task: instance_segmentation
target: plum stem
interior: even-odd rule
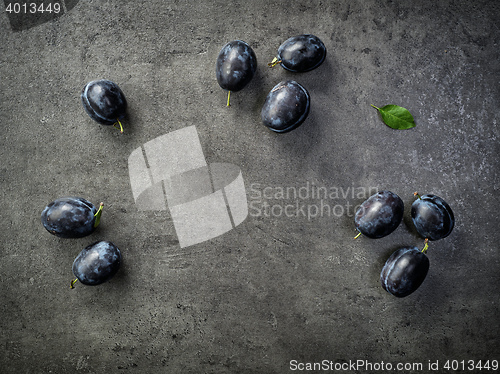
[[[421,196],[417,193],[419,192],[414,192],[414,196],[419,197],[417,198],[421,200]]]
[[[356,239],[360,236],[361,236],[362,233],[360,232],[353,238]]]
[[[269,64],[268,62],[268,66],[271,68],[282,62],[282,60],[279,60],[276,56]]]
[[[104,206],[103,202],[101,202],[98,210],[94,215],[95,219],[94,224],[94,228],[95,228],[99,225],[101,216],[102,215],[103,207]]]
[[[429,246],[428,243],[428,238],[426,238],[424,242],[424,248],[420,251],[425,254],[426,254]]]
[[[123,127],[119,119],[116,120],[118,121],[114,123],[113,126],[114,127],[119,130],[120,130],[120,131],[123,135]],[[119,126],[119,128],[115,125],[118,124]]]
[[[75,278],[75,279],[71,281],[70,288],[73,289],[74,289],[74,286],[75,284],[78,280],[78,278]]]
[[[231,91],[228,91],[227,102],[227,107],[231,106],[230,105],[230,97]]]

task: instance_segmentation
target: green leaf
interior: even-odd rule
[[[379,111],[385,124],[394,129],[402,130],[411,128],[415,127],[414,119],[408,110],[402,107],[395,105],[387,105],[381,108],[376,107],[372,103],[372,106]]]

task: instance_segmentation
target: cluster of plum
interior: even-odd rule
[[[103,206],[102,202],[98,210],[90,201],[80,197],[66,197],[57,199],[46,206],[41,215],[42,224],[50,233],[62,238],[80,238],[91,234],[99,224]],[[288,132],[302,124],[309,113],[310,99],[308,91],[296,81],[284,81],[276,85],[267,96],[262,112],[262,120],[267,127],[278,133]],[[105,79],[88,82],[81,91],[81,101],[86,112],[95,121],[103,125],[113,125],[123,133],[123,127],[120,121],[126,116],[127,102],[124,94],[117,84]],[[98,241],[84,248],[74,261],[72,269],[76,278],[71,283],[71,289],[77,281],[87,285],[98,285],[111,279],[119,269],[122,258],[121,253],[116,245],[108,241]],[[257,64],[255,53],[246,42],[237,40],[224,45],[218,57],[216,67],[216,76],[221,87],[228,90],[228,106],[231,91],[238,91],[247,85],[256,72]],[[313,35],[299,35],[284,42],[278,49],[278,56],[270,65],[274,66],[279,63],[287,70],[297,72],[305,72],[315,69],[325,60],[326,48],[319,38]]]
[[[273,87],[267,96],[261,111],[261,119],[264,125],[274,132],[281,133],[289,132],[302,124],[308,116],[310,107],[310,96],[307,90],[300,84],[293,80],[279,82]],[[224,45],[219,54],[216,61],[216,76],[220,87],[228,91],[227,105],[229,106],[231,92],[240,91],[251,81],[257,69],[257,61],[255,53],[245,41],[235,40]],[[277,57],[268,65],[272,67],[279,64],[285,69],[292,72],[305,72],[313,70],[322,64],[326,56],[326,47],[318,37],[310,34],[303,34],[287,39],[278,49]]]
[[[380,279],[383,288],[391,294],[397,297],[404,297],[414,292],[423,282],[429,270],[429,260],[426,254],[429,240],[434,241],[447,237],[451,232],[454,226],[454,214],[448,204],[440,197],[429,194],[421,196],[416,193],[417,198],[411,205],[411,217],[416,230],[425,240],[424,248],[420,250],[416,247],[404,247],[397,250],[388,258],[381,272]],[[384,190],[373,195],[362,203],[355,214],[355,226],[359,233],[356,238],[361,235],[374,239],[385,237],[394,231],[402,221],[404,210],[404,203],[398,195],[390,191]]]
[[[279,133],[289,132],[302,124],[308,116],[310,107],[310,95],[305,87],[293,80],[279,82],[267,96],[261,112],[261,117],[263,124],[273,131]],[[257,60],[254,51],[245,41],[235,40],[226,44],[221,50],[216,61],[216,77],[219,84],[222,88],[228,91],[227,105],[229,106],[231,92],[241,91],[251,80],[257,69]],[[103,79],[89,82],[82,90],[81,97],[84,108],[91,118],[101,124],[118,126],[123,134],[123,128],[120,120],[124,118],[127,106],[127,102],[123,93],[116,83]],[[285,69],[292,72],[309,72],[322,64],[326,56],[326,48],[324,44],[317,36],[309,34],[302,34],[288,39],[279,46],[276,58],[268,65],[272,67],[279,64]]]
[[[103,203],[101,203],[98,209],[89,201],[80,197],[63,197],[55,200],[47,205],[41,213],[41,220],[43,225],[47,231],[56,236],[63,238],[80,238],[92,234],[99,224],[103,208]],[[105,282],[112,278],[117,272],[122,261],[122,256],[120,251],[116,245],[109,241],[97,241],[84,248],[75,259],[73,263],[72,270],[77,279],[71,280],[71,289],[78,280],[84,285],[97,285]]]
[[[53,201],[44,208],[41,215],[41,221],[46,230],[52,234],[62,238],[80,238],[92,234],[99,224],[103,208],[102,202],[98,209],[89,201],[80,197],[63,197]],[[110,241],[98,241],[83,249],[73,262],[72,270],[76,278],[71,283],[71,289],[78,280],[84,285],[97,285],[105,282],[112,278],[118,270],[122,261],[122,256],[118,247]],[[122,91],[114,82],[104,79],[88,82],[81,92],[81,100],[85,110],[91,118],[100,124],[118,126],[123,134],[123,127],[120,121],[125,117],[127,106],[127,101]]]
[[[454,215],[448,204],[440,197],[433,195],[421,195],[415,194],[418,198],[412,203],[411,216],[416,230],[426,241],[422,251],[415,247],[404,247],[397,250],[387,259],[380,276],[382,287],[395,297],[404,297],[415,291],[423,283],[429,268],[429,260],[426,254],[429,240],[433,241],[448,237],[454,226]],[[264,125],[274,132],[283,133],[293,130],[302,124],[308,115],[310,106],[309,92],[295,80],[279,82],[268,94],[261,111],[261,118]],[[79,197],[67,197],[55,200],[46,206],[41,215],[43,225],[50,233],[63,238],[79,238],[91,234],[100,222],[103,204],[97,209],[91,202]],[[380,191],[363,202],[355,214],[355,226],[360,235],[376,239],[389,235],[397,228],[403,218],[404,204],[399,196],[389,191]],[[239,39],[228,43],[222,48],[216,61],[216,77],[220,87],[228,91],[227,106],[232,92],[240,91],[252,80],[257,68],[256,54],[248,44]],[[125,117],[127,102],[122,91],[115,83],[105,79],[89,82],[81,91],[81,100],[85,110],[93,120],[104,125],[112,125],[124,132],[120,120]],[[120,251],[111,241],[99,241],[88,246],[78,255],[73,264],[73,272],[77,278],[71,282],[71,288],[78,279],[82,284],[92,285],[101,284],[115,275],[119,268],[122,259]],[[286,70],[294,72],[305,72],[313,70],[322,64],[326,56],[326,47],[319,38],[309,33],[288,38],[278,49],[277,56],[268,66],[280,65]]]

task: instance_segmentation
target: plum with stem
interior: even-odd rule
[[[288,39],[279,46],[277,55],[268,66],[273,67],[278,64],[279,64],[285,69],[292,72],[305,72],[310,71],[320,66],[326,58],[326,48],[324,44],[317,36],[309,34],[302,34]]]
[[[89,201],[80,197],[63,197],[55,200],[48,204],[43,210],[41,214],[41,221],[46,230],[52,234],[62,238],[80,238],[91,234],[96,229],[100,222],[103,208],[103,203],[101,203],[98,209]]]
[[[356,238],[362,234],[367,237],[375,239],[385,237],[394,231],[402,221],[404,209],[404,203],[398,195],[390,191],[385,190],[377,193],[371,196],[360,205],[355,215],[355,226],[359,233]]]
[[[111,279],[116,274],[120,267],[122,260],[122,256],[118,247],[113,243],[109,241],[98,241],[84,248],[76,258],[73,263],[72,269],[76,279],[72,280],[70,287],[74,289],[74,284],[78,281],[83,284],[92,286],[101,284]]]
[[[381,272],[380,277],[381,285],[386,291],[395,296],[401,298],[409,295],[418,289],[425,279],[429,269],[429,260],[426,253],[428,247],[426,239],[424,248],[420,250],[416,247],[404,247],[397,250],[388,258]]]
[[[251,80],[255,74],[257,67],[257,61],[256,56],[252,48],[246,42],[239,40],[235,40],[225,44],[219,53],[216,62],[216,76],[219,86],[228,91],[227,106],[230,106],[230,93],[242,90]]]
[[[124,94],[117,84],[108,80],[102,79],[100,80],[92,81],[86,84],[81,93],[81,98],[84,109],[93,120],[104,125],[112,125],[117,128],[119,127],[120,132],[123,133],[123,127],[120,121],[125,117],[127,106],[127,101]]]

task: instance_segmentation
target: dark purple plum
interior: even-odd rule
[[[267,96],[261,111],[261,118],[264,125],[274,132],[283,133],[290,131],[300,126],[308,116],[310,107],[310,97],[308,91],[301,85],[294,81],[284,81],[279,83],[271,90]]]
[[[115,244],[109,241],[98,241],[84,248],[73,262],[72,271],[77,278],[71,282],[71,289],[78,279],[83,284],[92,286],[101,284],[111,279],[116,274],[120,267],[122,260],[121,252]]]
[[[220,51],[216,61],[216,76],[219,86],[228,91],[228,100],[227,105],[229,106],[230,91],[236,92],[241,90],[252,80],[257,68],[257,61],[256,56],[253,50],[246,42],[239,40],[235,40],[226,44]]]
[[[91,81],[84,87],[81,93],[81,98],[83,106],[90,117],[95,121],[104,125],[112,125],[119,124],[121,132],[124,132],[120,121],[125,117],[127,106],[127,102],[125,96],[120,88],[114,82],[103,79],[101,80]]]
[[[404,203],[398,195],[390,191],[384,190],[373,195],[362,203],[356,212],[355,217],[355,227],[363,235],[373,239],[385,237],[394,231],[402,221],[404,209]]]
[[[326,56],[326,48],[322,41],[316,36],[309,34],[304,34],[289,38],[285,42],[281,44],[278,50],[277,57],[268,65],[273,66],[279,63],[286,70],[293,72],[305,72],[313,70],[322,64]]]
[[[423,282],[429,270],[429,259],[422,251],[415,247],[405,247],[397,250],[388,258],[381,272],[380,279],[383,288],[391,294],[397,297],[404,297],[409,295],[419,288]]]
[[[447,237],[453,229],[455,221],[453,211],[443,199],[437,196],[429,194],[420,196],[416,193],[414,194],[419,197],[413,202],[411,209],[411,217],[418,233],[423,237],[433,241]]]
[[[55,200],[47,205],[41,213],[41,221],[46,230],[52,234],[62,238],[78,238],[86,236],[92,233],[99,224],[103,205],[102,202],[98,210],[92,203],[85,199],[80,197],[64,197]]]

